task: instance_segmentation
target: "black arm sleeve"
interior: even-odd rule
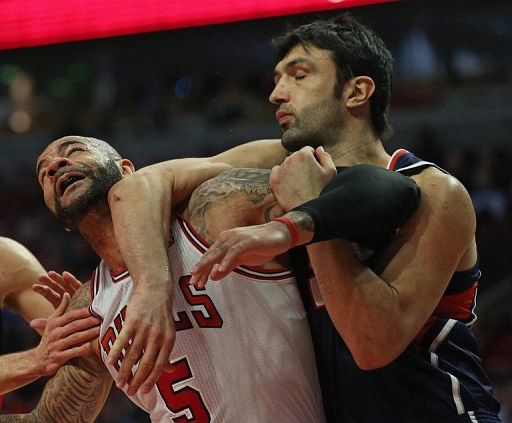
[[[402,226],[418,207],[420,199],[420,190],[412,179],[396,172],[372,165],[363,164],[341,169],[336,177],[331,180],[326,186],[319,197],[297,207],[292,211],[300,211],[308,213],[313,219],[315,227],[315,233],[312,243],[336,238],[344,238],[350,241],[355,242],[366,248],[376,249],[381,247],[395,235],[397,229]]]

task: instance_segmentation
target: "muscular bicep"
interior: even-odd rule
[[[112,382],[111,376],[97,355],[92,352],[63,366],[48,382],[45,387],[40,400],[34,412],[38,415],[42,422],[93,422],[101,410],[107,398]],[[76,291],[67,310],[89,307],[91,303],[89,292],[89,281]]]
[[[474,246],[475,218],[470,198],[466,191],[458,181],[446,175],[441,175],[434,171],[418,178],[417,182],[423,192],[419,209],[403,228],[395,242],[386,250],[381,267],[380,277],[396,289],[399,305],[404,313],[412,317],[411,322],[415,328],[412,332],[419,328],[435,309],[453,274],[460,266],[461,260]],[[473,260],[467,267],[473,265],[476,260],[476,251]]]

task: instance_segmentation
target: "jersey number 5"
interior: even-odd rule
[[[177,423],[207,423],[211,421],[211,416],[203,400],[199,391],[189,386],[175,389],[174,385],[192,378],[193,376],[187,359],[185,357],[173,363],[171,373],[164,372],[157,383],[157,387],[169,410],[176,414],[187,412],[191,417],[190,419],[184,414],[172,420]]]

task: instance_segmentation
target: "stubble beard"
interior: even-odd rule
[[[55,194],[55,215],[68,229],[75,230],[80,222],[88,213],[91,209],[101,203],[108,204],[108,193],[111,187],[122,178],[121,173],[114,160],[109,159],[104,166],[100,166],[94,170],[88,169],[82,169],[81,172],[90,179],[90,187],[86,191],[79,195],[67,206],[62,205],[56,193]]]
[[[292,126],[284,131],[282,137],[281,142],[283,147],[290,152],[298,151],[305,146],[310,146],[314,148],[321,146],[328,147],[337,142],[339,131],[343,126],[343,117],[339,108],[336,98],[332,98],[304,109],[300,115],[294,114],[294,122]]]

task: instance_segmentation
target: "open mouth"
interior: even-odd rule
[[[61,178],[63,179],[62,180],[59,184],[59,190],[60,196],[63,196],[65,192],[70,186],[79,181],[84,179],[86,177],[79,175],[70,175],[66,177]]]

